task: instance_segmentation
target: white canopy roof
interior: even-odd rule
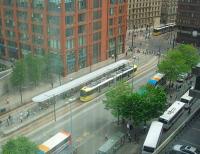
[[[90,81],[94,79],[119,67],[125,65],[126,65],[130,62],[127,60],[121,60],[117,62],[109,65],[107,66],[90,73],[74,80],[70,82],[55,88],[41,94],[32,98],[32,101],[35,102],[42,102],[47,100],[64,93],[65,92],[69,91],[69,90],[74,88],[79,87],[79,86],[89,82]]]

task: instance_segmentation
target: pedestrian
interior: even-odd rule
[[[11,120],[11,115],[10,116],[9,114],[8,119]]]
[[[105,140],[108,140],[108,136],[109,135],[105,134]]]
[[[20,121],[22,124],[23,119],[22,115],[21,117],[20,115]]]
[[[130,129],[130,126],[128,122],[127,125],[127,129]]]
[[[170,100],[172,100],[172,94],[170,94]]]
[[[8,125],[9,127],[9,119],[6,120]]]
[[[29,116],[29,111],[27,111],[27,119]]]
[[[132,139],[130,133],[128,133],[128,139],[131,144]]]
[[[191,106],[189,106],[188,110],[188,114],[192,113],[191,112]]]
[[[9,100],[10,99],[6,98],[6,104],[9,104]]]
[[[145,124],[144,123],[143,129],[144,133],[145,133],[147,129],[147,125]]]

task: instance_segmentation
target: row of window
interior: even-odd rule
[[[88,5],[87,2],[87,0],[77,0],[77,6],[75,6],[76,4],[75,0],[64,0],[64,3],[66,12],[70,12],[74,11],[76,7],[80,10],[87,9]],[[30,4],[29,0],[16,0],[17,7],[29,8],[29,4],[33,9],[36,9],[41,10],[45,8],[45,1],[43,0],[33,0]],[[61,7],[61,0],[48,0],[48,2],[47,7],[49,11],[52,11],[59,12]],[[101,8],[102,6],[102,0],[93,0],[93,8]],[[13,6],[14,2],[14,0],[3,0],[3,4],[7,6]],[[110,0],[110,4],[122,3],[126,2],[126,0]],[[2,3],[1,1],[0,4]]]

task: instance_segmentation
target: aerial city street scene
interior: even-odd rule
[[[0,0],[0,141],[0,154],[200,154],[200,0]]]

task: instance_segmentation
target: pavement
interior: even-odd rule
[[[52,88],[50,84],[41,83],[38,87],[33,88],[25,87],[23,91],[23,103],[20,102],[20,95],[16,92],[12,91],[7,94],[8,95],[1,96],[0,105],[2,107],[6,107],[7,110],[12,110],[12,109],[17,107],[18,106],[23,106],[28,103],[26,102],[30,102],[32,97],[40,93],[51,89]],[[118,60],[124,58],[129,59],[136,64],[138,64],[139,67],[143,65],[148,61],[154,57],[156,56],[150,55],[140,53],[132,52],[127,52],[127,55],[123,54],[118,56]],[[73,73],[69,75],[61,80],[62,84],[68,82],[73,78],[73,79],[88,73],[89,73],[91,69],[92,71],[97,69],[103,66],[110,64],[114,62],[114,59],[110,59],[92,66],[92,68],[86,68],[81,70],[81,71]],[[101,145],[104,139],[105,138],[101,136],[105,133],[105,130],[109,130],[107,134],[111,134],[116,130],[121,129],[114,125],[110,125],[108,122],[108,125],[105,125],[103,133],[100,131],[95,133],[98,133],[102,135],[99,137],[100,141],[94,141],[95,144],[95,142],[99,142],[99,143],[95,145]],[[124,153],[136,153],[138,152],[135,152],[139,150],[138,146],[134,143],[129,143],[127,142],[120,150],[122,149],[122,151],[127,151]],[[10,129],[19,128],[19,125],[9,125],[9,127],[3,128],[7,130]],[[138,37],[138,42],[143,41],[145,39],[141,36],[142,37]],[[58,80],[54,83],[54,87],[58,86],[60,85]],[[29,122],[34,119],[29,118],[29,119],[24,120],[23,123],[25,122]],[[3,123],[6,124],[9,116],[4,119]],[[19,114],[22,112],[20,111],[17,113],[13,113],[12,117],[15,117],[15,114]],[[130,44],[130,38],[127,43],[126,50],[129,42]],[[83,135],[87,136],[87,132]],[[135,147],[136,148],[131,148],[131,147]],[[131,149],[133,150],[131,152],[130,148]],[[21,108],[24,110],[26,109]]]

